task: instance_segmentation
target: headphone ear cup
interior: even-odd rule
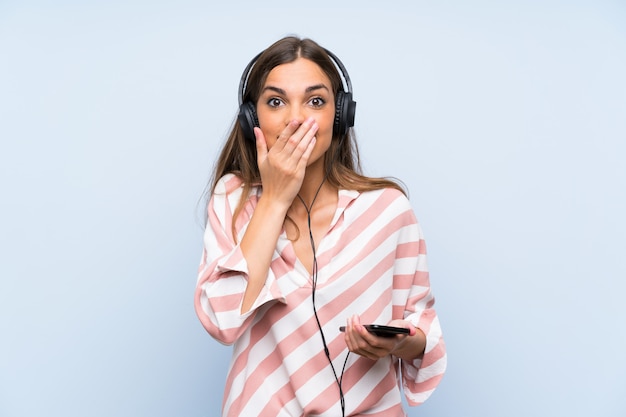
[[[354,126],[356,103],[352,98],[352,92],[339,91],[337,95],[336,104],[334,126],[334,132],[339,135],[345,135],[350,127]]]
[[[256,139],[254,133],[254,127],[259,127],[259,123],[254,104],[250,102],[244,102],[240,107],[238,118],[239,123],[242,130],[245,138],[255,143]]]

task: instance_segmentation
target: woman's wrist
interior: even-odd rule
[[[423,356],[426,344],[426,337],[423,331],[419,328],[415,328],[415,333],[404,338],[391,353],[391,354],[404,360],[414,360]]]

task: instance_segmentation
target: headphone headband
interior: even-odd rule
[[[240,80],[238,92],[238,103],[240,107],[243,103],[243,97],[245,89],[252,68],[256,62],[263,52],[260,52],[249,62],[244,70]]]

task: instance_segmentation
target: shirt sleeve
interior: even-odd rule
[[[420,358],[410,361],[404,360],[400,361],[403,390],[409,405],[415,406],[424,402],[433,392],[440,382],[446,369],[447,363],[446,349],[442,334],[442,330],[434,306],[435,301],[430,285],[426,254],[426,247],[422,231],[418,223],[406,229],[406,233],[412,236],[405,240],[412,243],[408,245],[402,245],[399,251],[400,255],[404,251],[406,256],[411,258],[414,271],[411,282],[408,286],[408,292],[404,309],[404,318],[423,331],[426,337],[425,353]]]
[[[273,271],[269,270],[264,287],[248,312],[241,314],[241,306],[248,279],[248,267],[239,243],[241,238],[235,239],[232,233],[233,212],[241,196],[241,187],[230,192],[227,183],[228,178],[224,178],[219,183],[208,204],[207,224],[204,234],[204,246],[200,263],[194,301],[196,313],[205,329],[217,340],[224,344],[233,344],[249,326],[260,307],[270,302],[286,302],[277,284]],[[246,210],[242,210],[241,215],[242,219],[238,219],[237,225],[243,224],[235,233],[242,237],[249,219],[244,218],[248,215]]]

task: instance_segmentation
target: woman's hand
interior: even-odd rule
[[[270,148],[261,128],[254,127],[257,150],[257,160],[263,186],[263,194],[289,206],[299,191],[303,181],[308,160],[313,150],[316,140],[315,135],[318,129],[318,125],[313,118],[308,118],[302,123],[295,120],[290,122],[276,139]]]
[[[377,360],[388,355],[392,354],[406,360],[412,360],[422,355],[425,347],[425,337],[422,331],[414,327],[410,322],[403,320],[393,320],[387,324],[390,326],[409,328],[409,334],[399,334],[392,337],[380,337],[371,333],[361,325],[360,320],[358,316],[354,316],[348,319],[344,337],[349,350],[352,352],[373,360]]]

